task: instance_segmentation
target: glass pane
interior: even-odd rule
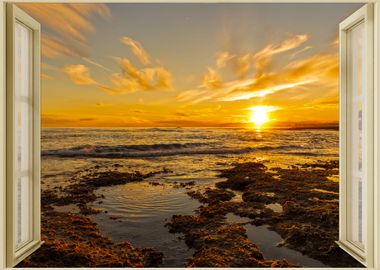
[[[347,39],[348,51],[347,57],[348,63],[348,106],[351,110],[348,116],[348,165],[350,169],[348,183],[348,208],[350,220],[348,229],[348,239],[361,248],[365,249],[366,229],[365,218],[366,201],[364,198],[366,197],[365,182],[366,181],[365,170],[366,160],[365,155],[366,143],[365,139],[366,135],[366,117],[364,108],[366,103],[363,93],[365,90],[365,79],[363,75],[365,72],[365,62],[364,29],[364,23],[360,23],[348,31]]]
[[[15,83],[15,127],[16,169],[16,249],[21,247],[31,239],[29,230],[31,218],[31,205],[30,201],[31,197],[30,191],[31,173],[31,139],[32,135],[31,130],[32,122],[31,105],[30,101],[31,93],[31,55],[32,50],[31,46],[32,32],[28,27],[16,22],[15,35]]]

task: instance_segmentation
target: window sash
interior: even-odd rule
[[[372,267],[374,259],[374,219],[374,153],[373,149],[374,139],[374,130],[373,97],[374,93],[373,84],[373,73],[374,69],[373,62],[373,4],[367,4],[350,16],[340,24],[340,207],[339,246],[355,258],[368,267]],[[360,27],[363,27],[362,45],[363,55],[362,70],[357,69],[357,74],[352,73],[352,66],[361,66],[356,62],[352,62],[354,56],[349,54],[355,42],[350,41],[350,35]],[[353,194],[359,196],[361,191],[365,193],[361,201],[357,200],[358,205],[352,205],[355,200]],[[361,185],[361,190],[354,190],[353,183]],[[353,87],[352,83],[356,83],[357,89],[353,96]],[[353,182],[353,177],[361,178],[362,181]],[[356,239],[352,234],[354,228],[358,234]],[[359,222],[353,222],[353,218],[361,218]],[[360,202],[364,208],[356,209],[352,207],[359,207]],[[362,228],[363,235],[359,234]],[[358,74],[359,79],[355,81]]]
[[[7,66],[7,151],[7,170],[6,227],[7,231],[6,246],[7,251],[6,262],[7,267],[12,267],[31,254],[41,245],[40,234],[40,221],[41,217],[40,204],[40,70],[40,25],[35,20],[13,4],[8,3],[7,8]],[[23,61],[27,61],[18,63],[17,60]]]

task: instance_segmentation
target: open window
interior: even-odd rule
[[[12,267],[32,253],[41,245],[40,236],[40,129],[40,78],[39,68],[40,62],[40,24],[13,4],[8,4],[7,9],[7,150],[7,225],[7,266]]]
[[[374,267],[374,234],[375,228],[374,211],[375,207],[374,198],[375,187],[374,178],[375,169],[374,164],[374,69],[373,4],[367,4],[350,16],[340,24],[340,224],[338,245],[355,258],[368,267]],[[13,4],[7,4],[7,31],[6,35],[7,45],[7,124],[6,128],[7,134],[6,147],[7,169],[6,228],[7,266],[12,267],[31,254],[42,245],[40,234],[40,73],[40,24]]]
[[[350,16],[340,24],[340,238],[338,244],[345,250],[369,268],[373,265],[374,213],[374,160],[373,139],[374,125],[373,102],[374,93],[373,82],[374,63],[373,59],[373,8],[371,4],[367,4]]]

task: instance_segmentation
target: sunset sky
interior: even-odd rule
[[[272,126],[305,122],[312,123],[332,123],[338,121],[338,23],[362,6],[359,4],[106,4],[18,4],[42,24],[42,126],[47,127],[191,126],[239,126],[250,121],[250,113],[258,108],[264,108]]]

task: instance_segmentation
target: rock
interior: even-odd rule
[[[44,211],[42,217],[42,239],[44,243],[41,247],[29,257],[17,265],[17,267],[52,267],[56,268],[81,267],[86,267],[90,268],[99,267],[145,267],[145,256],[143,251],[132,247],[128,242],[116,243],[112,242],[109,238],[102,236],[99,230],[96,226],[89,218],[69,213],[60,213],[52,211]]]

